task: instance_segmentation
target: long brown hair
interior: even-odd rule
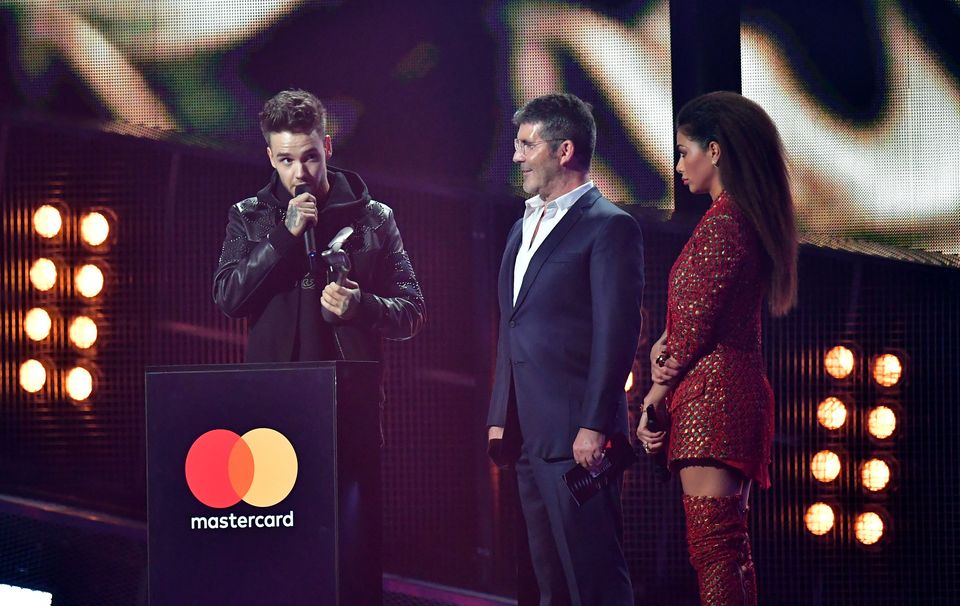
[[[782,140],[771,118],[759,105],[737,93],[722,91],[699,96],[684,105],[677,116],[677,130],[707,149],[710,142],[717,142],[721,153],[718,165],[723,186],[756,229],[764,249],[771,262],[771,270],[768,303],[771,313],[776,316],[785,315],[795,304],[797,285],[797,238],[788,172]]]

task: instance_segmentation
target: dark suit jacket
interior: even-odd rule
[[[609,434],[628,431],[624,386],[636,352],[641,323],[641,301],[644,282],[642,236],[637,222],[593,188],[580,197],[546,238],[530,261],[515,306],[512,302],[514,267],[522,236],[522,220],[512,226],[498,277],[500,317],[496,370],[487,426],[505,426],[504,442],[516,440],[515,430],[507,422],[509,406],[515,406],[523,441],[529,453],[544,459],[572,458],[572,444],[581,426]]]

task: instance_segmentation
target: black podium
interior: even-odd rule
[[[379,391],[376,362],[317,362],[313,363],[227,365],[149,368],[146,373],[146,421],[149,535],[149,599],[152,606],[202,604],[381,605],[379,434]]]

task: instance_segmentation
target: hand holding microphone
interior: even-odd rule
[[[296,186],[293,197],[288,204],[285,220],[285,226],[291,234],[298,238],[316,224],[318,214],[317,201],[308,184],[301,184]]]
[[[288,204],[285,222],[287,229],[296,237],[302,233],[304,237],[305,250],[307,255],[309,268],[312,273],[317,274],[317,250],[315,238],[314,227],[317,221],[318,212],[316,199],[311,192],[309,184],[300,184],[295,187],[294,196]]]
[[[666,444],[666,427],[662,426],[661,421],[657,414],[656,407],[652,404],[644,404],[644,408],[637,431],[637,436],[645,452],[650,456],[654,466],[655,474],[662,482],[668,479],[670,475],[667,465],[665,448]]]

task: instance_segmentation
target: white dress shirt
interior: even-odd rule
[[[515,306],[525,273],[534,254],[550,233],[579,198],[594,186],[593,181],[589,181],[548,203],[538,195],[525,201],[525,211],[522,227],[522,241],[515,261],[513,299]],[[537,232],[534,240],[534,231]]]

